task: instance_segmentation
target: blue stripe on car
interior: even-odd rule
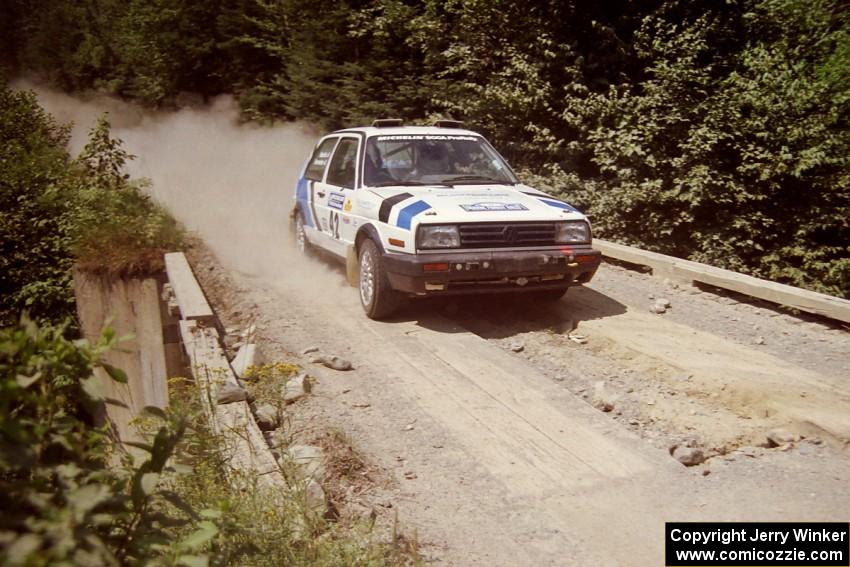
[[[567,210],[573,212],[578,212],[578,210],[566,203],[559,201],[551,199],[546,199],[538,197],[539,200],[548,205],[553,207],[562,209]]]
[[[406,206],[399,211],[398,217],[396,223],[398,227],[409,230],[411,226],[412,219],[417,215],[431,208],[431,206],[425,202],[420,200]]]
[[[297,183],[296,190],[296,199],[300,207],[301,212],[302,212],[305,225],[313,228],[315,225],[311,211],[308,193],[309,189],[308,184],[308,180],[304,177],[300,177]]]

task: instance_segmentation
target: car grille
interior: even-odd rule
[[[541,222],[539,223],[487,223],[465,224],[459,225],[461,248],[487,248],[541,246],[555,245],[555,222]]]

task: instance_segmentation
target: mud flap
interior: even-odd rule
[[[353,287],[358,287],[359,283],[358,279],[359,273],[359,264],[355,246],[352,245],[347,247],[346,252],[346,276],[349,284]]]
[[[289,219],[288,228],[289,234],[294,240],[295,234],[295,220],[300,212],[299,206],[295,205],[288,215]]]

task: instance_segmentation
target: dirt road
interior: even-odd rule
[[[391,482],[359,496],[359,503],[388,513],[389,504],[405,526],[416,527],[427,554],[450,565],[661,565],[664,520],[845,520],[850,504],[850,460],[841,448],[847,438],[846,417],[850,401],[838,378],[797,366],[765,352],[674,321],[646,314],[594,289],[572,290],[555,311],[498,301],[472,303],[430,302],[415,306],[393,323],[374,323],[361,315],[354,291],[345,287],[341,273],[326,273],[315,284],[323,293],[306,292],[298,286],[237,273],[233,276],[240,291],[209,281],[232,311],[254,315],[270,357],[296,357],[308,345],[352,358],[357,370],[343,375],[302,362],[319,376],[317,394],[302,407],[294,428],[305,430],[329,423],[351,434],[357,446],[388,474]],[[686,468],[668,456],[669,445],[688,441],[703,448],[711,458],[700,467]],[[781,425],[802,432],[810,438],[782,449],[760,448],[768,429]],[[612,412],[602,413],[582,398],[601,379],[615,399]],[[812,327],[806,332],[822,335],[819,344],[839,358],[848,336]],[[618,280],[640,278],[646,286],[659,285],[646,276],[631,276],[608,266],[599,273],[599,287],[616,285]],[[728,305],[728,312],[750,312],[748,306]],[[580,332],[586,337],[583,345],[571,340]],[[797,326],[788,320],[768,324]]]
[[[205,240],[217,258],[196,249],[196,270],[228,325],[255,323],[266,359],[298,361],[319,379],[311,397],[293,406],[289,433],[302,441],[332,429],[351,439],[369,465],[342,496],[342,505],[376,512],[379,526],[388,530],[396,518],[409,537],[415,533],[425,555],[447,565],[661,565],[665,520],[847,520],[850,507],[850,338],[845,330],[689,288],[680,288],[613,266],[603,266],[591,286],[573,290],[553,309],[510,300],[422,302],[387,324],[366,320],[341,271],[319,261],[296,261],[286,247],[286,215],[290,184],[312,138],[295,130],[243,129],[234,123],[232,107],[127,122],[115,131],[140,158],[133,173],[153,179],[153,194]],[[311,363],[301,352],[311,346],[352,359],[356,370],[340,374]],[[687,468],[669,456],[674,444],[701,448],[708,460]],[[782,426],[806,438],[777,448],[764,447],[767,431]],[[662,316],[648,313],[649,296],[669,298],[672,308]]]

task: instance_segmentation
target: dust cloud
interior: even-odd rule
[[[152,112],[109,97],[77,98],[19,79],[11,88],[35,90],[41,105],[60,122],[72,124],[71,154],[76,155],[86,143],[88,131],[105,111],[112,125],[112,135],[124,141],[124,148],[137,157],[127,165],[131,177],[150,179],[149,194],[168,209],[190,231],[201,237],[212,249],[227,269],[307,291],[316,288],[315,281],[321,278],[334,287],[343,285],[342,279],[320,262],[295,261],[295,252],[290,243],[289,218],[297,174],[317,139],[316,133],[306,126],[297,123],[265,127],[238,123],[238,106],[232,97],[223,96],[200,108],[189,108],[174,112]]]

